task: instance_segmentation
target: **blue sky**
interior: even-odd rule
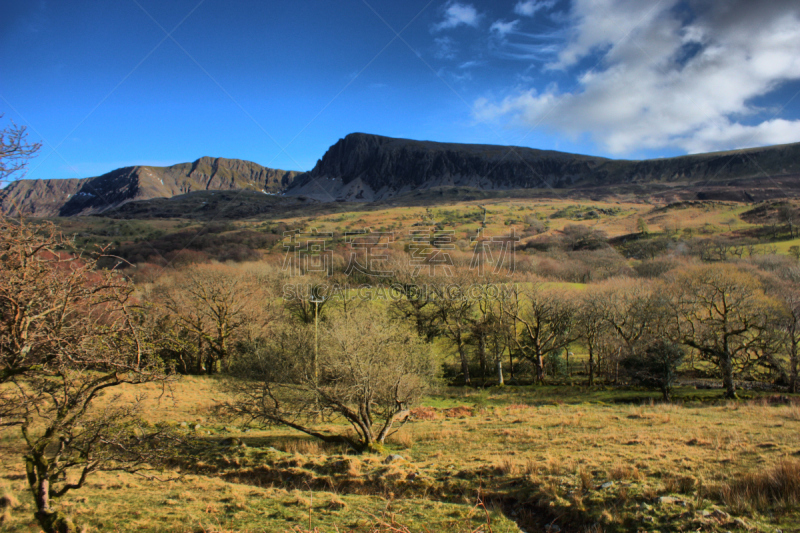
[[[268,1],[40,0],[5,0],[0,9],[0,114],[28,127],[31,139],[44,141],[43,153],[29,165],[28,178],[88,177],[133,164],[166,165],[211,156],[247,159],[275,168],[309,170],[335,140],[355,131],[438,141],[518,145],[625,158],[653,157],[800,141],[800,7],[796,1],[624,0],[419,1],[415,0]]]

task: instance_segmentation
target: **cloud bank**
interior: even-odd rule
[[[543,90],[519,89],[500,100],[478,99],[473,107],[474,118],[530,128],[543,126],[574,138],[588,135],[612,154],[625,154],[645,149],[675,148],[691,153],[800,141],[800,120],[780,119],[780,108],[760,109],[753,100],[771,93],[788,80],[800,80],[800,4],[794,0],[755,2],[751,0],[705,0],[645,2],[638,0],[574,0],[567,18],[569,36],[544,68],[545,72],[576,71],[577,86],[563,90],[555,85]],[[543,2],[518,2],[515,12],[533,15]]]

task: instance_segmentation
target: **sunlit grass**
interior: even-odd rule
[[[791,461],[800,451],[797,439],[800,422],[797,405],[755,400],[732,402],[720,400],[720,392],[680,388],[674,393],[680,404],[658,404],[655,393],[572,386],[540,386],[479,389],[449,388],[424,400],[419,415],[388,440],[383,454],[351,455],[340,446],[325,445],[293,430],[255,426],[246,431],[240,422],[215,419],[210,408],[227,397],[220,378],[188,377],[174,384],[171,397],[158,397],[160,390],[152,386],[144,401],[151,420],[200,423],[197,433],[209,447],[183,465],[184,477],[166,483],[123,474],[98,474],[88,486],[65,499],[65,508],[91,527],[114,530],[169,531],[289,531],[296,527],[326,531],[370,531],[380,517],[417,531],[485,531],[486,515],[476,503],[480,497],[488,509],[493,532],[516,530],[509,518],[516,518],[524,526],[558,519],[561,526],[599,524],[604,531],[636,531],[635,525],[646,518],[657,528],[673,530],[690,527],[722,532],[731,529],[733,517],[741,517],[749,524],[792,524],[798,517],[792,494],[782,499],[780,479],[768,473],[772,467],[794,472]],[[11,510],[4,526],[10,531],[34,531],[31,499],[26,489],[20,459],[12,453],[15,437],[4,436],[0,488],[20,500],[22,506]],[[386,465],[383,458],[391,452],[404,458]],[[732,520],[708,519],[717,508]],[[232,445],[223,439],[235,437]]]

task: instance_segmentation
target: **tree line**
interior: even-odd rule
[[[614,382],[631,375],[627,370],[658,346],[687,356],[721,380],[727,397],[736,397],[736,379],[769,380],[797,392],[800,303],[800,268],[796,264],[770,272],[749,263],[686,264],[651,279],[621,277],[581,286],[551,283],[532,276],[484,278],[462,267],[451,276],[414,276],[413,270],[399,261],[393,265],[393,277],[382,281],[394,291],[394,297],[367,302],[354,291],[332,298],[298,293],[284,301],[281,285],[294,282],[314,287],[330,286],[330,279],[285,277],[278,267],[260,263],[248,266],[196,265],[165,274],[145,291],[158,313],[159,338],[164,338],[161,355],[184,373],[227,372],[248,346],[286,324],[313,325],[315,319],[325,324],[354,308],[365,305],[411,327],[424,342],[447,346],[458,366],[451,381],[474,385],[477,379],[503,384],[509,377],[544,383],[551,379],[572,349],[586,354],[586,384],[593,385],[600,374]],[[481,297],[470,297],[476,287],[484,287]],[[418,286],[423,283],[427,292],[421,298]],[[490,288],[502,284],[502,292]]]

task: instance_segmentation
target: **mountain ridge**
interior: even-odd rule
[[[524,189],[543,191],[554,190],[588,191],[594,188],[608,195],[619,189],[656,184],[662,189],[683,189],[682,198],[693,194],[747,201],[800,193],[800,143],[761,147],[647,160],[622,160],[532,148],[496,145],[447,143],[396,138],[364,133],[351,133],[333,144],[310,172],[271,169],[245,160],[207,157],[166,167],[144,166],[123,167],[94,178],[59,180],[19,180],[0,192],[0,211],[9,214],[21,213],[38,217],[88,215],[109,212],[131,202],[173,197],[199,191],[245,190],[327,202],[380,202],[446,188],[464,188],[490,192]]]
[[[489,190],[502,190],[524,188],[570,188],[653,182],[667,183],[716,182],[769,175],[788,175],[800,173],[800,143],[648,160],[622,160],[513,146],[446,143],[394,138],[354,132],[336,142],[317,163],[311,171],[299,177],[285,193],[291,196],[303,195],[322,201],[379,201],[409,193],[413,190],[447,186],[463,186]]]
[[[39,217],[84,215],[97,214],[135,200],[147,200],[155,198],[167,198],[200,190],[250,190],[273,194],[281,192],[301,173],[265,167],[249,161],[204,156],[192,162],[163,167],[151,166],[134,166],[117,169],[97,177],[78,179],[56,180],[17,180],[0,192],[0,211],[7,214],[22,214]]]

